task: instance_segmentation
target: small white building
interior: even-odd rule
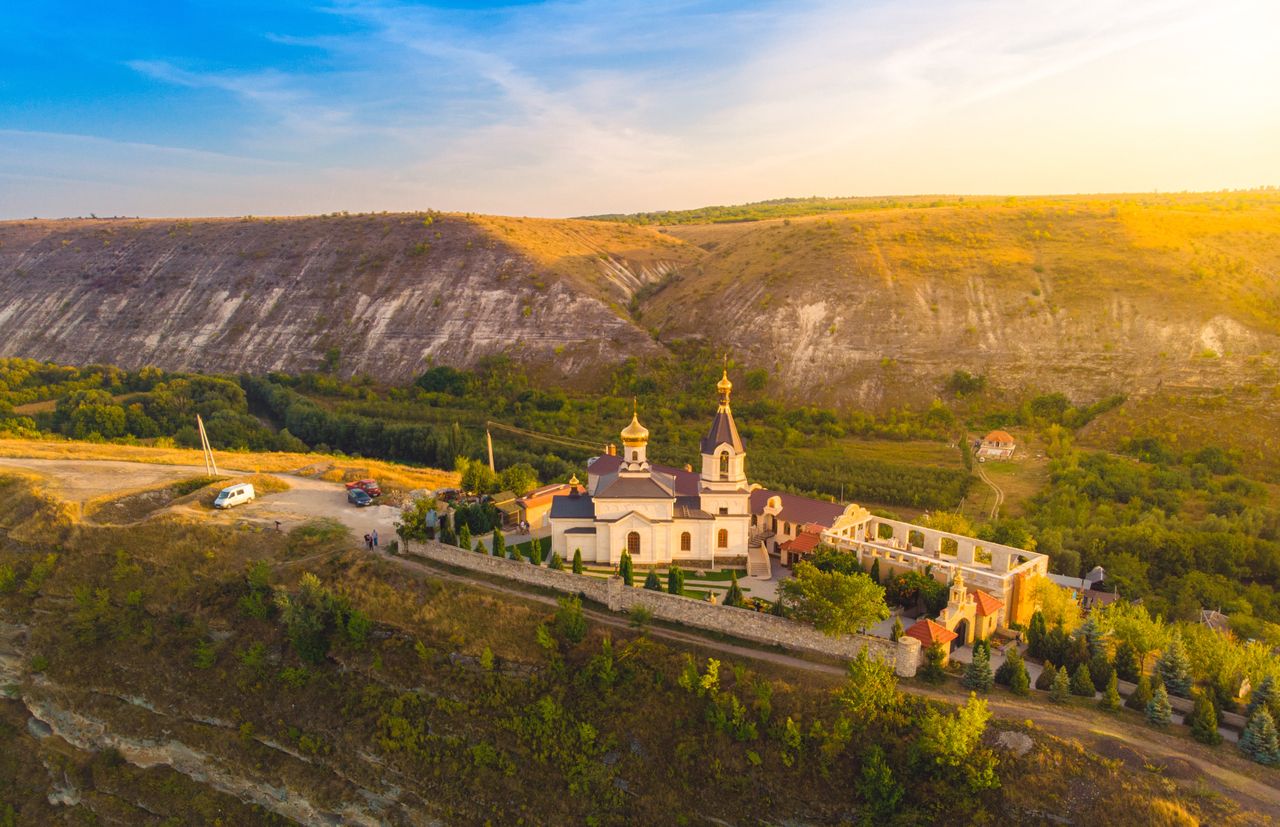
[[[979,459],[994,459],[999,460],[1011,458],[1015,451],[1016,445],[1014,438],[1007,432],[1003,430],[993,430],[979,441],[976,452]]]

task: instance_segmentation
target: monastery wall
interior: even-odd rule
[[[794,650],[850,659],[866,648],[871,656],[893,666],[899,677],[915,676],[920,658],[920,642],[907,636],[897,642],[866,635],[830,637],[805,624],[751,610],[712,604],[690,598],[625,586],[620,577],[601,579],[473,552],[432,541],[413,543],[407,554],[474,571],[491,574],[569,594],[579,594],[614,611],[627,611],[636,606],[643,606],[656,618]]]

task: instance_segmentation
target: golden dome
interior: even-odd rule
[[[723,394],[726,394],[731,391],[733,386],[727,375],[727,369],[723,372],[722,379],[717,384],[717,390]]]
[[[570,482],[569,480],[569,485],[574,486],[578,486],[580,483],[575,473],[571,477]]]
[[[646,443],[649,436],[649,431],[638,420],[638,414],[633,411],[633,418],[630,424],[621,431],[622,442],[627,446],[642,445]]]

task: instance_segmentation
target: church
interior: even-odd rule
[[[750,527],[750,492],[745,470],[745,452],[730,407],[731,382],[726,371],[717,385],[719,403],[707,434],[700,440],[701,472],[654,465],[647,459],[648,430],[641,424],[636,410],[629,425],[621,431],[622,452],[611,451],[589,462],[586,491],[578,492],[575,481],[571,493],[555,497],[551,507],[552,551],[568,561],[579,550],[584,562],[616,566],[625,549],[637,565],[678,564],[694,568],[710,567],[719,563],[741,563],[747,558]]]

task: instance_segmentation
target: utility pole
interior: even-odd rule
[[[205,463],[207,476],[218,476],[218,471],[213,454],[201,416],[198,414],[196,415],[198,431]]]
[[[491,431],[486,427],[486,438],[488,454],[488,461],[491,472],[496,472],[494,460]]]

